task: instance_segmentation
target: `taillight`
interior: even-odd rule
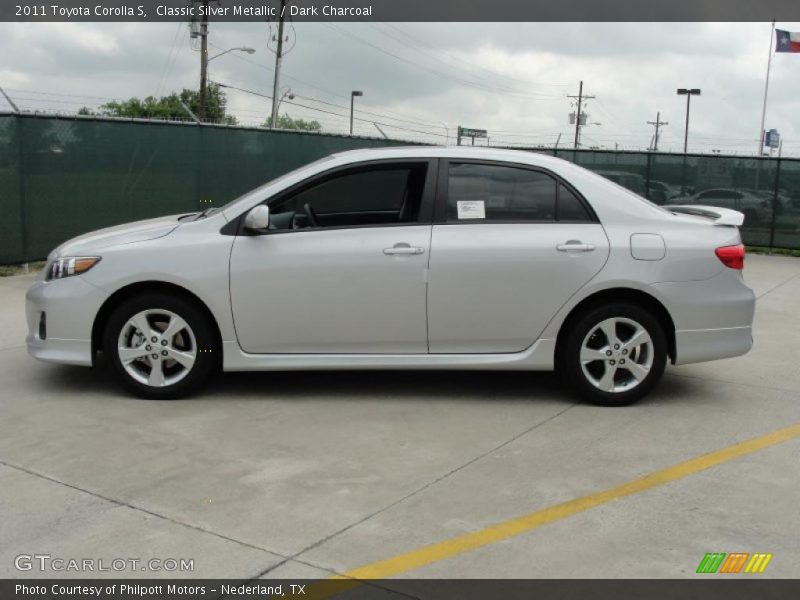
[[[715,249],[715,254],[726,267],[739,270],[743,269],[744,265],[745,249],[741,243],[737,245],[720,247]]]

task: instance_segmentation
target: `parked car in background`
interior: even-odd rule
[[[652,201],[659,205],[667,203],[668,201],[681,195],[681,186],[671,185],[661,181],[651,179],[649,182],[649,189],[647,197]]]
[[[770,195],[765,196],[763,192],[732,188],[714,188],[704,190],[689,196],[677,197],[670,200],[668,204],[705,205],[711,205],[736,210],[745,215],[744,225],[754,227],[769,224],[772,216],[772,201]]]
[[[534,153],[490,149],[413,147],[360,150],[337,154],[287,174],[219,208],[149,220],[90,233],[62,244],[50,254],[46,268],[27,293],[28,350],[34,357],[51,362],[90,366],[100,354],[125,388],[144,398],[171,399],[196,391],[214,371],[269,371],[334,369],[436,369],[557,370],[566,384],[592,403],[619,406],[639,400],[657,384],[668,360],[678,365],[741,355],[751,349],[754,295],[742,279],[744,251],[738,229],[743,215],[725,208],[675,207],[667,211],[605,178],[566,161]]]
[[[644,178],[641,174],[624,171],[608,170],[599,170],[594,172],[614,182],[639,195],[645,197],[646,195],[646,183]]]

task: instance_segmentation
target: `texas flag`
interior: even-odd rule
[[[783,52],[800,53],[800,32],[792,32],[776,29],[777,39],[776,48],[776,52]]]

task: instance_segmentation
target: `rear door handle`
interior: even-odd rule
[[[424,248],[422,247],[411,246],[406,243],[398,243],[392,247],[383,249],[383,253],[386,255],[418,255],[424,253]]]
[[[556,250],[563,252],[589,252],[594,250],[595,246],[591,244],[585,244],[583,243],[570,241],[564,244],[560,244],[556,246]]]

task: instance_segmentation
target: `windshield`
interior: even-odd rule
[[[330,155],[309,163],[305,164],[266,182],[254,190],[249,190],[220,207],[214,207],[205,211],[198,216],[198,218],[204,217],[219,211],[224,211],[231,207],[244,198],[254,192],[280,182],[294,175],[297,171],[306,169],[318,164],[323,163],[332,159],[333,155]]]

